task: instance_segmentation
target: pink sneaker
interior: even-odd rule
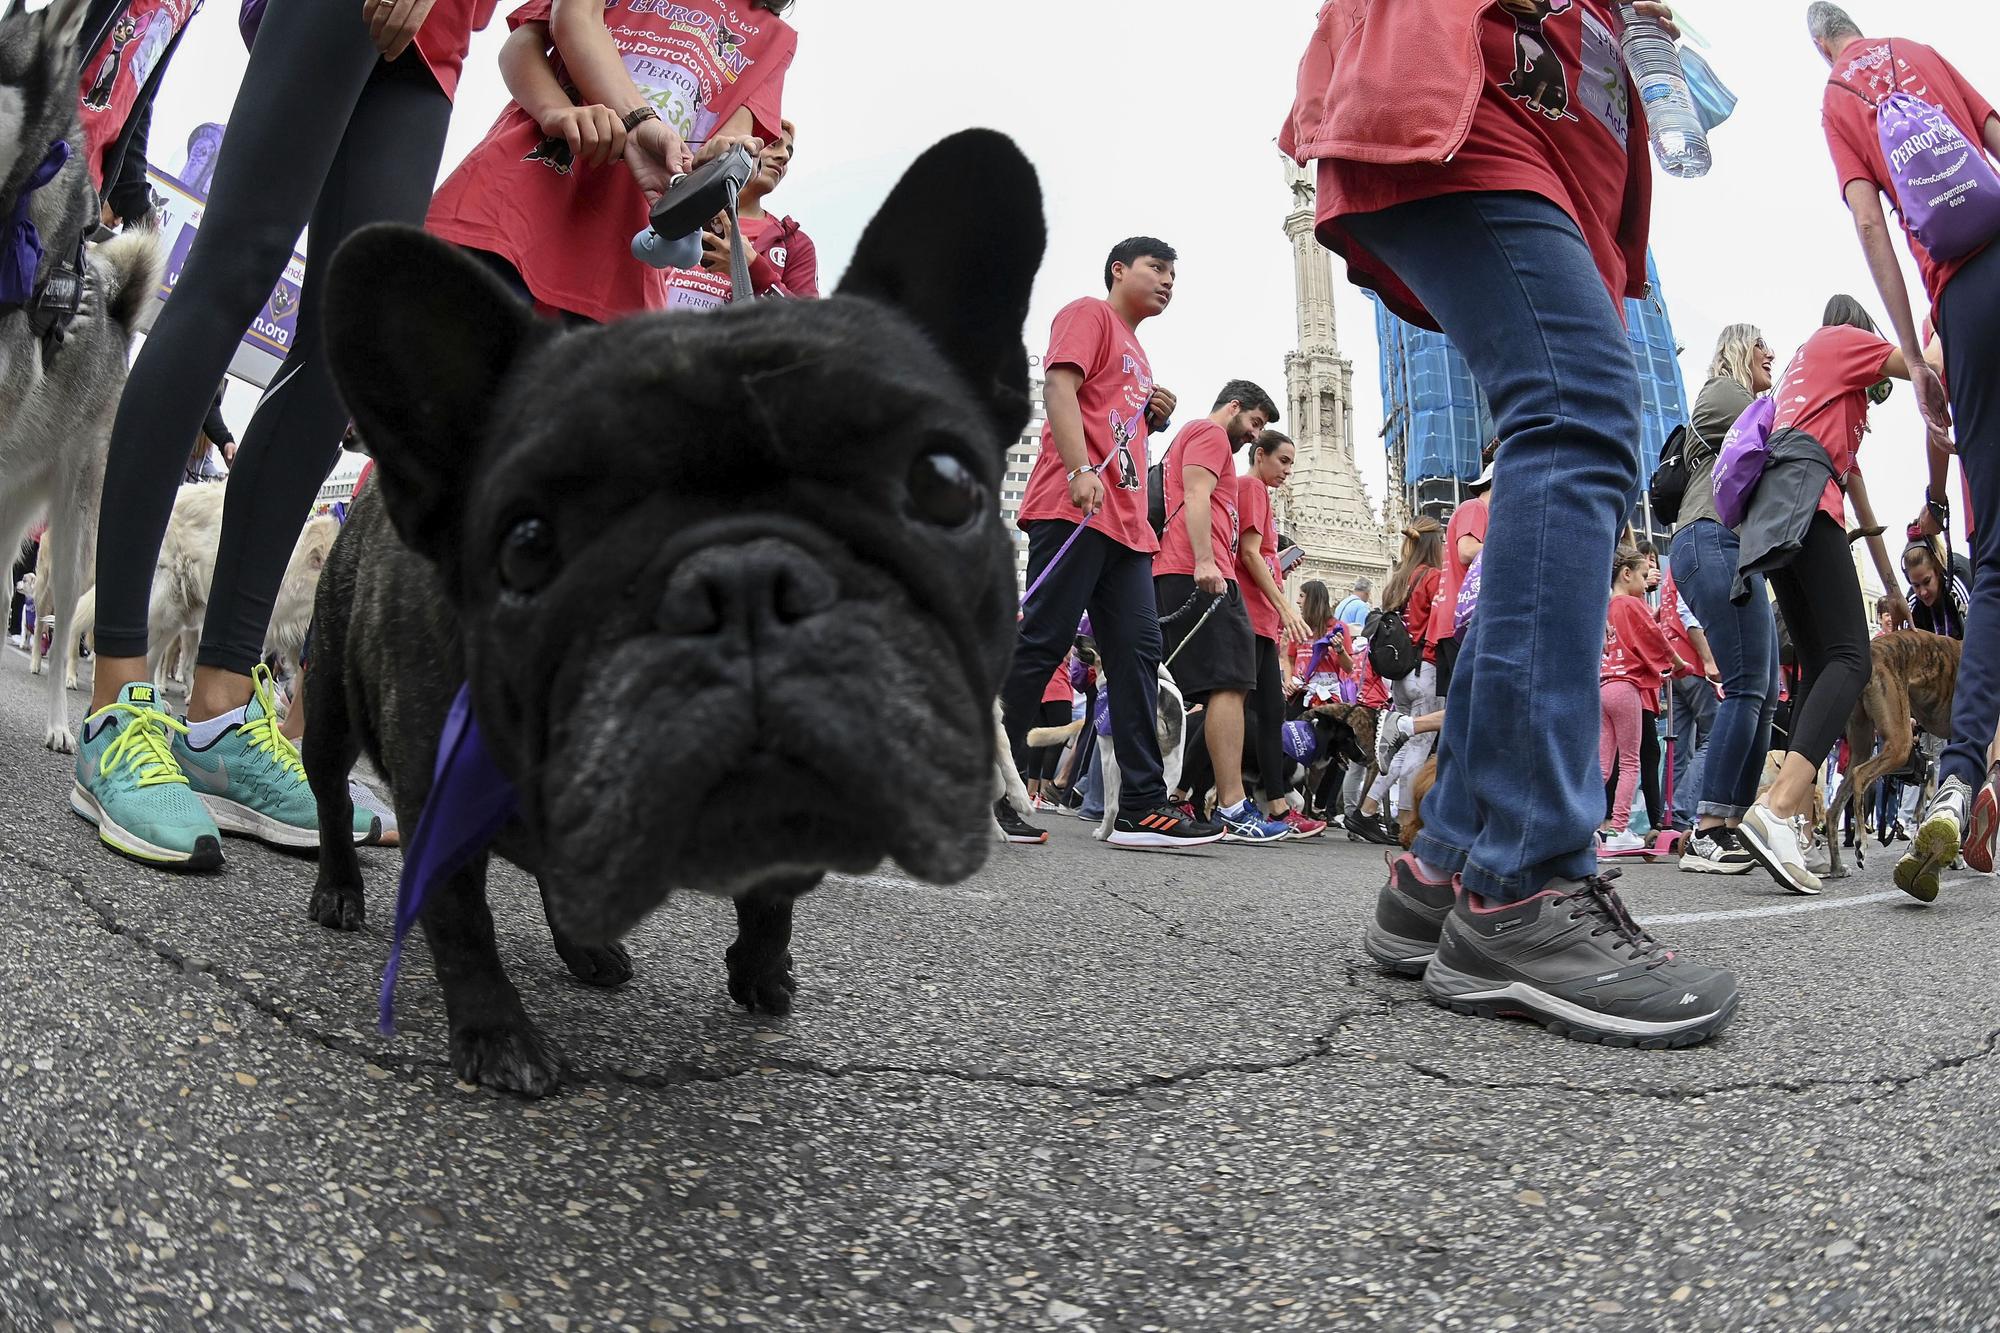
[[[1327,827],[1325,822],[1309,818],[1296,809],[1289,809],[1280,821],[1292,829],[1292,838],[1301,839],[1315,837],[1322,833]]]

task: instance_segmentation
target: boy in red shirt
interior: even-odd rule
[[[1236,572],[1240,530],[1234,453],[1277,418],[1277,408],[1267,393],[1248,380],[1232,380],[1222,388],[1211,414],[1182,428],[1170,447],[1162,467],[1167,520],[1153,565],[1156,606],[1174,679],[1187,701],[1203,703],[1207,764],[1190,763],[1183,784],[1197,798],[1206,788],[1211,769],[1226,841],[1264,843],[1285,840],[1288,826],[1266,817],[1246,796],[1242,778],[1245,700],[1256,681],[1256,642]]]
[[[788,119],[781,121],[782,136],[766,145],[759,156],[759,168],[739,195],[739,219],[751,256],[748,266],[752,287],[758,296],[818,298],[816,246],[791,216],[771,216],[763,206],[767,197],[784,180],[795,152],[795,124]],[[731,269],[732,240],[720,225],[724,214],[702,234],[704,271],[726,281]]]
[[[1286,797],[1288,765],[1282,745],[1286,698],[1279,640],[1287,635],[1294,643],[1310,638],[1310,631],[1278,582],[1277,537],[1270,494],[1290,477],[1296,454],[1294,442],[1277,430],[1264,430],[1251,448],[1246,471],[1236,479],[1240,535],[1236,573],[1255,639],[1257,679],[1247,704],[1265,809],[1271,819],[1286,825],[1296,839],[1317,836],[1326,825],[1291,807]]]
[[[1044,363],[1046,412],[1041,451],[1029,475],[1017,521],[1028,537],[1028,586],[1017,649],[1001,696],[1007,735],[1019,766],[1027,763],[1026,739],[1050,673],[1069,648],[1086,608],[1101,652],[1121,788],[1110,843],[1125,848],[1171,850],[1217,841],[1223,831],[1168,805],[1156,725],[1157,675],[1163,653],[1151,582],[1151,557],[1159,544],[1146,515],[1147,437],[1170,419],[1175,397],[1156,385],[1136,327],[1167,308],[1174,285],[1176,251],[1155,237],[1133,237],[1112,248],[1104,268],[1107,298],[1081,297],[1057,313]]]
[[[1630,805],[1639,781],[1641,765],[1641,732],[1656,711],[1661,685],[1670,671],[1687,667],[1674,653],[1644,597],[1648,578],[1648,558],[1629,547],[1620,554],[1615,567],[1600,670],[1600,769],[1609,782],[1615,765],[1618,776],[1611,812],[1603,831],[1602,851],[1606,854],[1625,854],[1646,850],[1648,841],[1628,831]]]
[[[1874,106],[1893,92],[1910,93],[1937,108],[1974,151],[2000,157],[2000,112],[1936,50],[1908,39],[1869,39],[1836,4],[1816,3],[1807,14],[1813,43],[1832,69],[1822,100],[1822,123],[1841,189],[1931,434],[1929,503],[1919,518],[1933,532],[1948,519],[1946,442],[1955,417],[1956,445],[1970,497],[1967,526],[1974,564],[1972,603],[1953,707],[1952,742],[1941,760],[1940,783],[1911,849],[1895,869],[1897,885],[1924,902],[1936,898],[1940,871],[1959,855],[1976,871],[1991,873],[2000,821],[2000,765],[1988,768],[1988,750],[2000,718],[2000,246],[1990,240],[1964,254],[1941,258],[1929,252],[1897,213],[1923,280],[1945,359],[1943,376],[1928,365],[1882,206],[1882,194],[1895,192],[1895,180],[1883,153]],[[1901,175],[1930,171],[1933,159],[1913,140],[1914,160]]]

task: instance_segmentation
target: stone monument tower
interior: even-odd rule
[[[1294,254],[1298,346],[1286,356],[1287,406],[1280,426],[1297,444],[1297,462],[1277,508],[1277,527],[1304,547],[1307,554],[1287,586],[1315,577],[1326,582],[1336,601],[1358,576],[1369,576],[1378,595],[1395,550],[1370,505],[1356,466],[1352,428],[1352,364],[1339,351],[1333,297],[1333,276],[1329,256],[1314,237],[1314,188],[1307,172],[1286,158],[1284,164],[1293,205],[1283,224]]]

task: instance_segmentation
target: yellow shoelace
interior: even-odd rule
[[[243,725],[242,734],[249,745],[270,754],[281,768],[301,781],[307,780],[300,754],[293,742],[280,731],[276,707],[274,682],[268,669],[260,663],[253,670],[253,695],[261,710],[262,716]]]
[[[123,764],[134,772],[139,787],[173,784],[187,785],[187,780],[173,756],[168,730],[187,735],[187,726],[158,710],[117,701],[102,712],[122,714],[130,720],[119,727],[117,736],[107,749],[101,762],[101,770],[108,772]]]

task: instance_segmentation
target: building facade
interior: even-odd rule
[[[1041,449],[1041,438],[1046,414],[1044,402],[1044,381],[1039,372],[1039,358],[1031,356],[1030,400],[1031,416],[1020,436],[1009,448],[1002,475],[1000,505],[1013,548],[1017,583],[1024,587],[1028,551],[1026,534],[1017,527],[1016,521],[1030,474]]]

